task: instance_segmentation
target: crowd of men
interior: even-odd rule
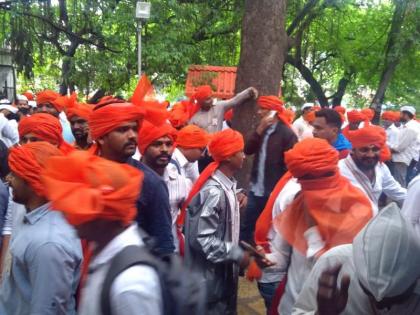
[[[321,108],[306,102],[296,114],[277,96],[260,94],[252,86],[228,100],[214,101],[211,86],[198,86],[193,96],[169,107],[150,96],[150,83],[143,77],[130,101],[107,95],[94,104],[80,103],[75,94],[64,96],[50,90],[18,95],[14,102],[0,101],[0,229],[1,233],[0,278],[0,315],[37,315],[70,314],[93,315],[175,314],[176,306],[194,299],[203,304],[206,314],[236,314],[239,275],[256,282],[268,314],[316,314],[320,315],[391,314],[420,314],[420,287],[417,283],[420,273],[420,179],[418,175],[420,151],[420,127],[414,106],[403,106],[397,111],[382,111],[380,125],[372,124],[376,112],[371,109]],[[176,256],[204,293],[203,297],[170,294],[168,278],[157,265]],[[258,126],[245,135],[229,127],[234,108],[241,104],[249,106],[257,105]],[[234,176],[242,167],[246,155],[254,157],[248,187],[238,187]],[[151,258],[159,263],[140,263]]]

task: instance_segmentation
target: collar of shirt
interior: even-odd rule
[[[132,245],[143,245],[143,242],[139,234],[137,224],[133,222],[133,224],[113,239],[99,252],[97,256],[93,258],[90,264],[89,269],[92,271],[101,266],[107,263],[120,251],[125,247]]]
[[[178,175],[177,171],[171,168],[166,167],[164,173],[162,177],[165,182],[167,182],[171,181],[176,180],[179,174]]]
[[[375,174],[374,180],[372,183],[369,179],[359,168],[354,161],[351,155],[349,154],[347,158],[346,158],[353,167],[358,174],[363,177],[365,181],[371,185],[371,187],[374,187],[378,176],[377,176],[380,171],[379,163],[381,163],[382,162],[378,162],[375,166],[374,170]]]
[[[230,190],[236,190],[236,181],[229,178],[222,172],[220,170],[216,170],[212,177],[219,183],[226,188]]]
[[[177,148],[175,148],[173,155],[173,159],[174,159],[178,162],[180,167],[182,168],[189,163],[189,162],[181,151]]]
[[[50,208],[51,203],[47,203],[35,209],[28,213],[24,216],[24,223],[30,224],[33,225],[36,223],[44,216],[49,212],[47,211],[51,211]]]

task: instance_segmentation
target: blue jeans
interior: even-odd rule
[[[254,235],[255,225],[258,218],[265,206],[268,200],[268,197],[261,197],[255,196],[253,192],[249,192],[248,197],[248,202],[245,211],[243,220],[241,221],[240,238],[242,240],[252,244],[254,243]]]
[[[266,309],[268,315],[269,309],[270,311],[271,304],[276,292],[276,290],[280,282],[262,283],[258,282],[258,288],[261,296],[263,297]]]

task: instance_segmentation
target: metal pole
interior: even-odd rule
[[[142,27],[141,20],[139,20],[137,21],[138,35],[138,76],[140,79],[142,70],[141,67],[141,48],[142,50],[141,41],[141,37]]]

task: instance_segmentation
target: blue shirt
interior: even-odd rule
[[[352,145],[351,144],[344,135],[340,132],[338,135],[336,140],[333,146],[337,151],[347,150],[351,150],[352,149]]]
[[[20,315],[24,314],[37,315],[71,315],[76,314],[75,295],[79,280],[82,257],[81,243],[74,230],[66,221],[60,212],[50,210],[50,204],[47,203],[25,215],[24,222],[17,233],[12,235],[10,250],[12,256],[11,269],[6,265],[0,293],[0,315]]]
[[[251,184],[251,192],[253,192],[255,196],[262,197],[265,195],[264,183],[265,171],[265,164],[267,156],[267,146],[270,135],[275,131],[277,124],[272,125],[266,129],[261,147],[260,148],[258,164],[257,171],[257,180],[256,182]]]
[[[141,193],[137,202],[137,223],[151,236],[155,239],[158,252],[163,255],[173,253],[175,249],[172,231],[172,219],[170,209],[168,188],[162,178],[159,176],[151,169],[139,161],[130,158],[127,162],[130,165],[140,170],[144,173],[144,179]]]

